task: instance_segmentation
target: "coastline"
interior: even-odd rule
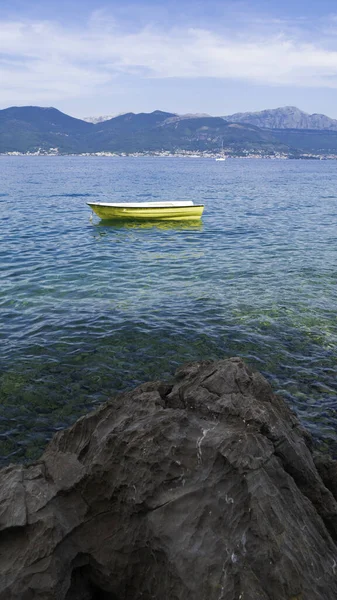
[[[261,152],[254,152],[244,151],[241,153],[228,153],[224,155],[218,153],[206,152],[179,151],[175,152],[164,151],[152,152],[142,152],[126,153],[122,152],[118,153],[101,151],[97,152],[73,153],[63,153],[55,149],[46,150],[38,149],[37,151],[31,152],[21,152],[15,151],[0,153],[0,157],[9,156],[28,156],[81,157],[100,157],[123,158],[141,158],[145,157],[170,158],[188,158],[209,159],[214,160],[224,156],[226,160],[235,159],[250,159],[285,160],[337,160],[337,154],[324,154],[304,153],[300,154],[282,153],[275,153],[269,154]]]

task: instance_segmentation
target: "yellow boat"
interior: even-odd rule
[[[100,218],[106,220],[132,219],[157,220],[159,221],[164,220],[176,221],[187,220],[200,220],[204,209],[204,205],[198,205],[193,203],[193,201],[165,201],[162,202],[126,203],[95,203],[89,202],[87,203]]]

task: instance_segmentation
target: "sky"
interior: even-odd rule
[[[101,0],[0,0],[0,108],[29,105],[53,106],[68,114],[78,117],[118,114],[124,112],[150,112],[157,109],[181,114],[196,113],[224,116],[238,112],[253,111],[292,105],[310,113],[322,113],[337,119],[337,0],[202,0]]]

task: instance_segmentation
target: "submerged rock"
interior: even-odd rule
[[[76,422],[73,428],[56,434],[39,462],[29,467],[11,466],[0,471],[0,600],[85,600],[100,599],[125,600],[332,600],[337,598],[337,516],[335,463],[316,460],[321,476],[317,470],[310,447],[310,438],[281,398],[274,395],[264,377],[253,372],[238,358],[188,364],[178,371],[173,386],[158,382],[143,384],[131,392],[120,395],[94,412]]]

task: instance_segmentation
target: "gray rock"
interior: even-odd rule
[[[332,600],[337,598],[337,506],[334,490],[335,463],[315,460],[330,489],[324,484],[313,459],[310,438],[281,398],[274,395],[263,377],[253,372],[239,359],[188,364],[178,371],[173,386],[154,381],[122,395],[75,423],[73,427],[56,435],[37,465],[26,467],[10,466],[0,472],[0,600],[139,600]]]
[[[256,112],[236,113],[232,115],[222,117],[227,121],[239,123],[248,123],[258,127],[272,129],[298,129],[321,130],[328,130],[337,131],[337,120],[322,114],[309,114],[295,107],[289,106],[273,109],[267,109],[262,111]]]

